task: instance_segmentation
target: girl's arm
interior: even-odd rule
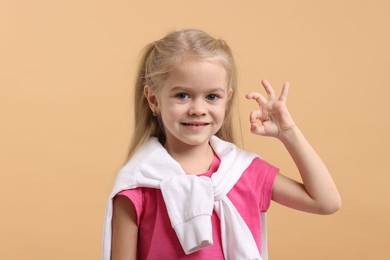
[[[114,260],[133,260],[137,259],[137,245],[138,233],[137,218],[134,206],[130,200],[124,196],[116,196],[113,203],[112,235],[112,246],[111,259]]]
[[[272,136],[277,138],[283,143],[293,159],[300,173],[303,182],[302,184],[280,174],[278,174],[274,182],[272,199],[279,203],[292,208],[318,214],[332,214],[340,208],[341,204],[339,193],[324,163],[295,124],[290,115],[285,104],[288,92],[288,83],[284,84],[282,92],[279,98],[277,98],[272,88],[267,81],[261,81],[268,95],[268,99],[258,93],[254,92],[247,94],[247,98],[256,100],[260,106],[259,110],[252,112],[250,116],[251,128],[252,133],[265,136]],[[259,120],[262,123],[258,124]]]

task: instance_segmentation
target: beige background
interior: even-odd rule
[[[294,179],[298,174],[287,153],[278,141],[253,136],[248,132],[247,117],[254,104],[245,102],[244,95],[247,91],[259,89],[261,79],[268,78],[278,91],[285,79],[291,83],[288,105],[296,121],[328,165],[343,197],[343,207],[337,214],[325,217],[301,213],[273,204],[269,213],[269,247],[271,259],[390,259],[389,242],[390,199],[388,156],[389,136],[390,54],[389,5],[387,0],[325,1],[133,1],[71,0],[54,1],[0,0],[0,249],[1,259],[99,259],[105,204],[116,173],[125,159],[130,136],[131,116],[131,90],[140,49],[147,43],[159,38],[172,29],[195,27],[226,39],[233,49],[238,64],[240,85],[240,112],[243,123],[244,147],[263,156]]]

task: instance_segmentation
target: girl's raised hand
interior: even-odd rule
[[[247,94],[245,98],[256,100],[259,105],[259,110],[252,111],[250,115],[251,132],[258,135],[266,136],[270,136],[280,138],[296,125],[295,124],[291,117],[289,112],[286,106],[286,102],[287,98],[289,85],[288,83],[284,83],[283,88],[279,97],[277,97],[273,89],[269,83],[265,79],[261,82],[268,96],[268,100],[261,94],[257,92],[252,92]]]

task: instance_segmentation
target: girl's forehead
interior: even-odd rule
[[[222,63],[215,59],[201,59],[197,58],[199,59],[188,59],[184,60],[179,64],[178,65],[173,67],[173,68],[169,74],[176,73],[198,73],[202,73],[215,72],[222,73],[227,77],[229,77],[227,68]]]
[[[227,92],[229,83],[228,85],[229,80],[225,68],[221,64],[213,62],[205,61],[195,61],[187,63],[183,66],[172,71],[168,74],[166,80],[163,85],[163,88],[166,92],[176,88],[204,90],[210,89],[222,89]]]
[[[193,76],[210,78],[216,80],[223,78],[225,81],[228,77],[228,73],[224,66],[218,62],[206,60],[195,60],[193,61],[188,61],[175,68],[170,72],[168,74],[168,78],[177,77],[193,77]],[[193,79],[198,79],[197,77]]]

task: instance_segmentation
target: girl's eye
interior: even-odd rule
[[[214,94],[209,94],[206,98],[210,101],[215,101],[219,98],[218,95]]]
[[[188,97],[189,99],[189,95],[186,93],[178,93],[177,95],[176,93],[176,98],[183,100],[187,99]]]

